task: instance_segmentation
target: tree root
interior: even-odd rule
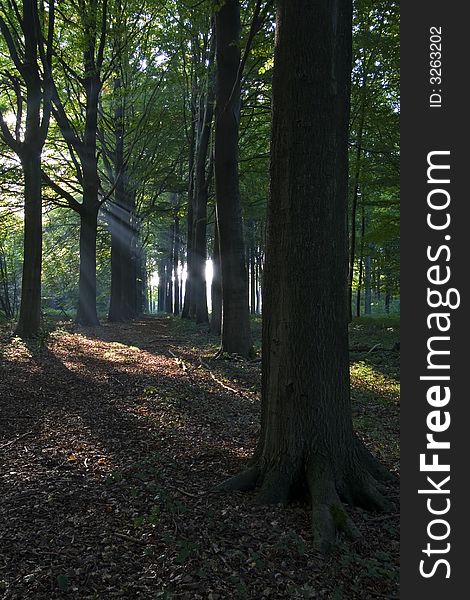
[[[217,486],[217,491],[251,491],[259,486],[256,502],[262,504],[286,504],[295,496],[295,492],[303,486],[308,492],[311,503],[311,524],[314,535],[315,548],[322,553],[328,552],[335,543],[338,532],[345,534],[348,538],[354,541],[360,537],[360,533],[348,514],[343,502],[351,506],[359,506],[365,509],[380,512],[389,512],[393,505],[381,494],[380,485],[370,473],[369,463],[354,463],[339,481],[325,457],[315,457],[306,461],[302,470],[296,469],[289,465],[285,465],[262,469],[259,462],[253,466]],[[365,455],[361,451],[361,458]]]
[[[254,466],[226,480],[214,488],[217,491],[223,492],[238,491],[251,491],[256,488],[260,475],[260,470],[258,467]]]
[[[365,467],[373,478],[377,481],[382,482],[395,482],[398,480],[397,476],[389,471],[377,458],[373,456],[360,439],[356,437],[356,448],[359,454],[360,461]]]

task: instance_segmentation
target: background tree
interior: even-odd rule
[[[14,115],[14,127],[11,131],[4,114],[5,108],[0,102],[0,134],[5,142],[20,158],[24,179],[24,251],[21,301],[17,332],[21,336],[34,336],[39,333],[41,318],[42,217],[41,170],[41,157],[49,126],[51,110],[51,78],[52,38],[54,27],[54,0],[50,0],[47,11],[35,0],[23,0],[21,7],[13,0],[6,9],[0,6],[0,31],[7,47],[13,68],[5,68],[2,74],[2,87],[11,103]]]
[[[215,173],[217,208],[217,220],[219,235],[223,314],[221,352],[234,353],[247,357],[250,353],[252,344],[249,319],[247,279],[240,198],[238,166],[238,138],[239,134],[241,69],[240,44],[241,27],[240,18],[240,6],[238,0],[228,0],[216,11],[216,43],[217,65],[215,145]]]

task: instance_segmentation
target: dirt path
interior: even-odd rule
[[[92,330],[54,331],[43,348],[28,347],[18,340],[4,340],[0,351],[0,598],[41,599],[175,598],[223,600],[233,598],[330,598],[334,600],[396,596],[398,537],[396,520],[354,511],[354,518],[366,536],[356,548],[345,544],[325,560],[311,552],[308,512],[302,505],[286,508],[256,506],[251,495],[219,495],[211,492],[213,485],[239,470],[252,451],[258,425],[258,395],[259,363],[211,361],[208,335],[196,330],[187,331],[170,319],[147,318],[130,325],[106,325]]]

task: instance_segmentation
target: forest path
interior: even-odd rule
[[[0,599],[45,599],[172,598],[224,600],[231,598],[344,598],[334,578],[343,579],[347,600],[394,596],[399,535],[393,517],[384,519],[355,510],[354,517],[366,536],[359,547],[346,546],[325,560],[311,552],[308,513],[302,505],[289,508],[255,506],[250,495],[221,495],[211,492],[213,486],[241,468],[252,452],[259,419],[259,362],[211,360],[215,342],[201,329],[167,318],[146,318],[130,324],[104,324],[101,328],[57,328],[42,347],[27,345],[17,338],[3,338],[0,349]],[[384,376],[373,410],[354,409],[381,423],[390,421],[394,405],[394,382]],[[368,389],[381,375],[359,360],[357,392],[366,398]],[[395,451],[386,442],[378,451],[393,464]],[[388,550],[383,548],[384,535],[390,542]]]

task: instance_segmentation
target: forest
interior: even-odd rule
[[[0,597],[5,599],[108,598],[207,599],[319,598],[345,600],[398,597],[399,540],[398,463],[400,262],[399,255],[399,3],[391,0],[0,0],[0,523]]]

